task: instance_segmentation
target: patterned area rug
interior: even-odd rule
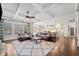
[[[35,41],[25,40],[27,41],[20,42],[17,40],[12,42],[14,46],[17,53],[16,55],[19,56],[44,56],[48,54],[49,51],[50,53],[51,49],[53,49],[55,47],[55,43],[54,42],[44,41],[44,40],[41,42],[37,44],[36,45]]]

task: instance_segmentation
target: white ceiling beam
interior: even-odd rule
[[[40,6],[34,3],[31,4],[40,12],[42,12],[50,16],[51,17],[47,12],[43,10]]]
[[[24,4],[22,3],[21,3],[18,8],[12,19],[15,19],[19,13],[20,13],[22,8]]]
[[[79,7],[79,3],[77,3],[75,7],[75,8],[78,12]]]
[[[44,10],[45,12],[52,8],[56,8],[54,7],[59,6],[59,4],[55,4],[51,6]]]
[[[57,7],[55,6],[59,6],[59,4],[55,4],[44,10],[38,5],[37,5],[34,3],[31,4],[37,8],[37,10],[45,12],[52,8]]]
[[[39,11],[42,12],[43,11],[41,7],[34,3],[31,4]]]
[[[55,4],[44,10],[45,9],[43,9],[38,5],[34,3],[31,4],[35,7],[36,7],[36,9],[40,12],[42,12],[48,15],[52,18],[54,18],[50,15],[52,14],[48,14],[47,11],[52,8],[54,8],[58,6],[61,6],[63,4]]]
[[[9,9],[5,8],[4,7],[3,11],[7,11],[13,13],[15,12]]]

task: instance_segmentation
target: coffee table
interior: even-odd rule
[[[41,43],[42,42],[41,37],[33,37],[33,41],[34,39],[37,45],[38,41],[39,39]]]

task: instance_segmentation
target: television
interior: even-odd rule
[[[1,21],[2,13],[2,8],[0,3],[0,19]]]

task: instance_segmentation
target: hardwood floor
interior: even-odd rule
[[[6,56],[16,56],[16,52],[11,40],[9,41],[5,41],[6,51]]]
[[[77,48],[77,43],[75,42],[77,42],[75,38],[68,38],[60,37],[58,41],[55,43],[57,44],[55,48],[48,53],[47,56],[79,56],[79,48]],[[6,49],[7,53],[6,55],[8,56],[12,56],[16,55],[16,52],[11,42],[12,41],[9,41],[5,42],[6,47],[7,51]]]
[[[74,38],[63,38],[65,37],[61,38],[57,43],[57,46],[46,55],[49,56],[79,56],[79,48],[77,48],[77,42],[76,44],[77,40]]]

